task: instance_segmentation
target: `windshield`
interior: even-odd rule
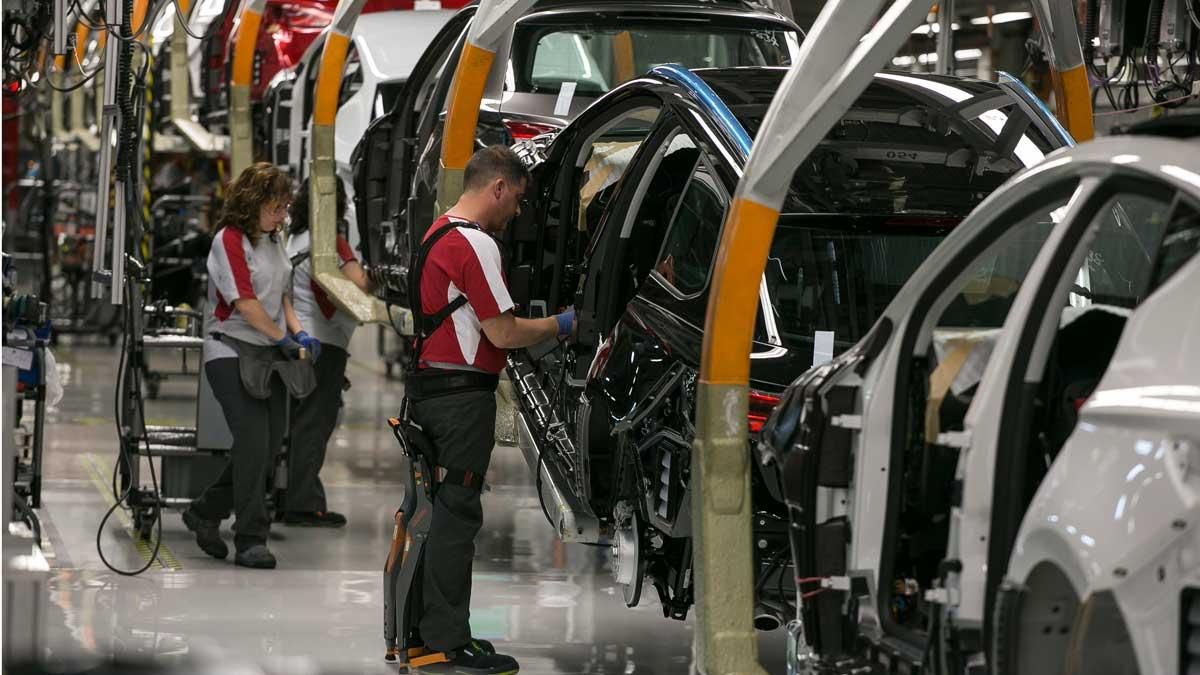
[[[690,68],[752,66],[790,66],[798,50],[799,41],[795,32],[778,29],[775,24],[717,25],[704,19],[693,24],[637,23],[570,25],[521,25],[513,40],[512,80],[509,87],[523,93],[557,94],[564,83],[574,83],[576,93],[596,97],[662,64],[678,63]]]

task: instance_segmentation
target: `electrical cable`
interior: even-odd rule
[[[1190,18],[1194,25],[1198,28],[1200,28],[1200,19],[1195,12],[1193,4],[1193,0],[1184,0]]]
[[[145,429],[145,415],[141,364],[133,355],[139,354],[138,345],[130,342],[130,334],[136,332],[136,313],[143,309],[133,306],[133,290],[140,281],[135,274],[127,274],[121,279],[112,282],[122,284],[123,305],[122,312],[123,324],[121,354],[118,362],[117,381],[114,391],[114,418],[118,429],[119,452],[113,475],[114,502],[106,512],[97,528],[96,545],[99,556],[107,568],[122,576],[137,576],[158,562],[162,543],[162,504],[156,471],[150,449],[150,441]],[[124,400],[128,395],[136,398],[137,413],[151,477],[152,517],[156,527],[156,535],[154,547],[145,565],[137,569],[119,569],[108,560],[102,548],[102,535],[108,521],[118,508],[131,510],[130,499],[138,488],[132,481],[133,470],[138,459],[131,456],[125,432]],[[145,97],[141,95],[145,74],[150,66],[150,54],[143,44],[146,57],[140,65],[137,80],[132,83],[132,43],[126,42],[120,54],[118,73],[117,104],[124,122],[118,148],[116,173],[124,188],[124,195],[116,195],[116,199],[123,200],[134,240],[142,229],[137,201],[140,197],[139,173],[135,162],[130,161],[136,151],[145,111]],[[118,495],[116,484],[117,472],[123,462],[129,482]],[[128,30],[133,0],[125,0],[126,6],[123,28]],[[127,241],[113,243],[125,254],[129,237],[127,232]],[[131,387],[125,390],[127,376]]]
[[[1126,114],[1151,109],[1159,106],[1174,107],[1176,106],[1167,106],[1167,104],[1174,104],[1181,105],[1188,100],[1197,98],[1197,94],[1189,94],[1183,96],[1131,109],[1118,109],[1111,112],[1103,112],[1093,113],[1096,117]]]

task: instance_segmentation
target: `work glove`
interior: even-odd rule
[[[315,338],[311,336],[302,330],[293,335],[294,340],[307,349],[313,361],[316,362],[319,357],[321,349],[321,343]]]
[[[299,358],[302,345],[289,335],[286,334],[273,344],[290,360],[295,360]]]
[[[574,334],[576,320],[574,308],[572,308],[555,316],[558,326],[558,333],[557,337],[561,339],[568,337]]]

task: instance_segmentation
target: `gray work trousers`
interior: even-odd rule
[[[433,506],[433,513],[425,548],[420,594],[424,601],[418,629],[427,647],[439,651],[448,651],[465,645],[471,638],[469,623],[473,557],[475,552],[474,540],[482,525],[481,493],[471,488],[444,483],[437,488]],[[412,416],[423,428],[437,450],[436,465],[451,469],[468,470],[482,475],[487,471],[493,450],[496,406],[494,392],[475,391],[442,396],[413,403]]]
[[[319,357],[314,364],[317,386],[310,395],[302,399],[293,399],[288,457],[288,478],[284,511],[296,513],[325,512],[327,508],[325,492],[319,474],[325,461],[327,444],[336,427],[339,410],[342,404],[342,389],[348,356],[345,350],[333,345],[323,345]]]
[[[282,381],[277,375],[271,378],[271,398],[259,399],[250,396],[242,383],[238,358],[222,358],[205,363],[205,372],[215,397],[220,404],[233,439],[229,461],[218,478],[191,506],[192,511],[206,520],[220,521],[234,514],[235,547],[240,551],[258,543],[266,544],[270,523],[266,503],[270,469],[281,448],[285,430],[288,397]]]

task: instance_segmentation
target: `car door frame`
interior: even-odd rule
[[[390,182],[388,212],[397,214],[398,221],[407,223],[415,166],[419,158],[421,124],[426,117],[426,110],[441,88],[448,85],[447,79],[454,75],[449,63],[455,60],[478,7],[473,4],[458,11],[442,26],[418,59],[409,75],[402,91],[387,115],[395,118],[391,140],[392,178]],[[436,74],[438,67],[445,63],[441,77],[433,82],[418,113],[415,107],[428,79]]]
[[[860,597],[859,633],[881,642],[888,634],[902,639],[891,641],[899,655],[903,647],[911,647],[906,656],[920,659],[919,636],[896,623],[890,616],[892,558],[898,533],[897,521],[903,489],[903,458],[910,431],[910,394],[915,358],[926,354],[930,344],[917,345],[918,336],[931,332],[926,325],[934,305],[971,271],[972,265],[1003,237],[1017,218],[1035,213],[1044,199],[1060,197],[1060,183],[1039,183],[1031,192],[1022,190],[1023,203],[1013,197],[1014,189],[993,192],[975,211],[984,220],[973,227],[959,227],[923,262],[859,345],[869,344],[862,354],[857,346],[846,353],[856,360],[855,368],[846,369],[830,364],[834,371],[824,390],[843,387],[854,390],[854,408],[823,419],[826,435],[847,432],[853,436],[846,448],[854,459],[852,487],[845,496],[850,505],[851,527],[846,566],[851,577],[865,577],[865,586],[855,591]],[[1035,182],[1040,172],[1029,172],[1024,178]]]
[[[1116,195],[1136,195],[1170,204],[1177,191],[1137,169],[1108,163],[1074,168],[1073,175],[1082,176],[1081,189],[1086,185],[1092,189],[1077,196],[1050,240],[1042,248],[1026,282],[1018,292],[963,425],[969,446],[961,468],[964,474],[962,514],[951,519],[951,542],[957,541],[964,551],[947,551],[950,559],[970,558],[983,564],[968,565],[964,559],[963,576],[958,579],[958,616],[983,625],[984,644],[989,644],[993,629],[995,598],[1005,573],[1027,505],[1023,498],[1035,393],[1043,385],[1047,363],[1058,331],[1059,315],[1053,308],[1064,305],[1075,277],[1069,272],[1080,268],[1098,231],[1102,213]],[[981,557],[976,541],[988,543]],[[999,415],[985,415],[988,410],[999,411]]]

